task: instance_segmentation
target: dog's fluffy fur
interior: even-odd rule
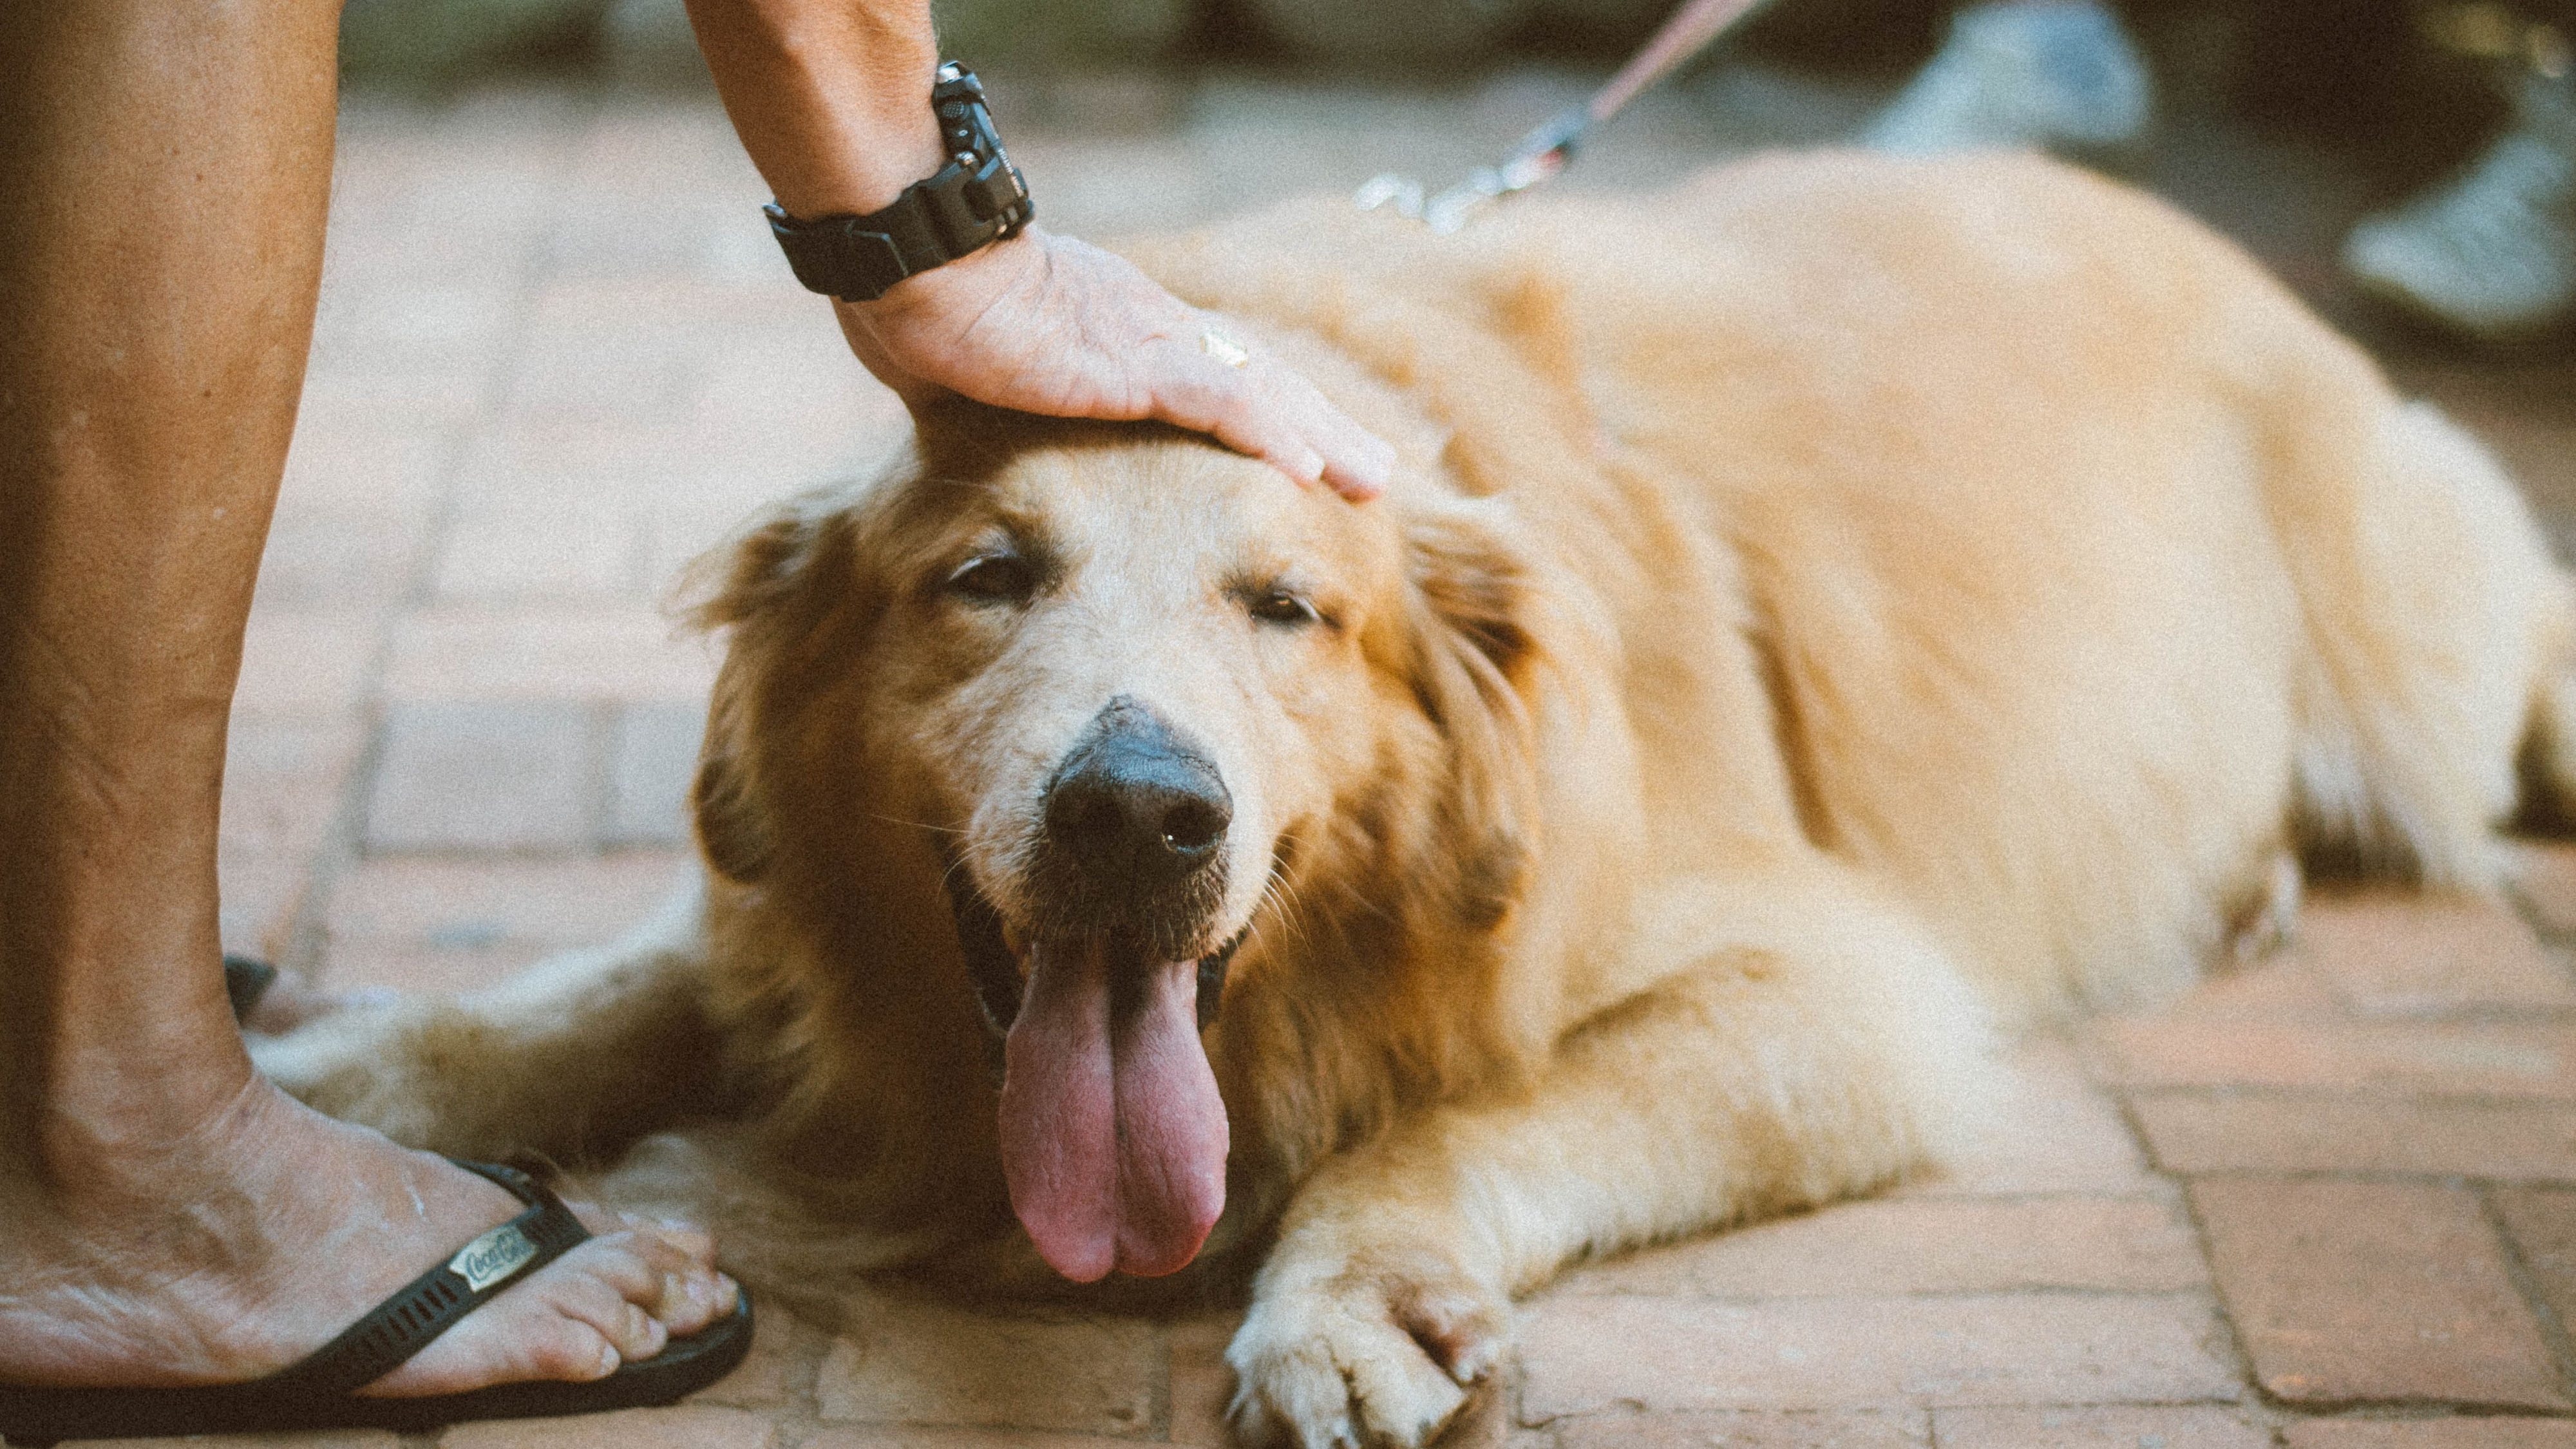
[[[1990,1028],[2175,991],[2233,937],[2285,918],[2301,852],[2334,851],[2459,892],[2492,890],[2520,763],[2551,806],[2568,797],[2570,594],[2512,486],[2473,441],[2383,378],[2232,248],[2153,200],[2033,159],[1908,163],[1832,155],[1752,161],[1651,201],[1527,203],[1453,238],[1327,204],[1293,207],[1141,250],[1148,271],[1301,368],[1402,452],[1391,495],[1356,507],[1171,431],[938,410],[884,477],[781,507],[736,546],[701,615],[731,634],[695,798],[709,885],[650,935],[461,999],[345,1013],[265,1048],[263,1064],[315,1103],[445,1151],[625,1161],[607,1186],[711,1213],[755,1283],[920,1261],[1026,1276],[996,1153],[996,1099],[942,871],[990,902],[1016,945],[1057,928],[1029,861],[1051,772],[1106,703],[1140,702],[1193,741],[1232,793],[1221,890],[1188,918],[1193,952],[1246,932],[1205,1044],[1231,1121],[1230,1202],[1197,1269],[1252,1272],[1252,1310],[1231,1351],[1247,1435],[1420,1443],[1505,1348],[1509,1300],[1573,1259],[1869,1189],[1941,1156],[1975,1129],[1991,1084]],[[998,549],[1026,571],[962,594],[952,576]]]

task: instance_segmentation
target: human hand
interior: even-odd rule
[[[996,406],[1055,416],[1160,420],[1212,436],[1235,450],[1267,461],[1301,483],[1323,482],[1354,502],[1377,496],[1390,476],[1394,450],[1343,413],[1294,370],[1257,350],[1234,366],[1205,349],[1204,334],[1225,331],[1215,316],[1183,304],[1124,259],[1079,241],[1034,229],[901,283],[875,302],[836,304],[844,335],[869,371],[913,405],[951,391]]]

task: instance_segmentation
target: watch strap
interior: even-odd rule
[[[763,211],[798,281],[808,289],[854,301],[873,300],[900,281],[962,257],[1019,231],[1034,217],[1034,206],[1019,171],[1010,163],[993,126],[977,78],[952,62],[942,67],[931,98],[951,160],[935,174],[908,187],[893,203],[875,212],[797,219],[772,202]]]

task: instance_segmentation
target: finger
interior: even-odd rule
[[[1324,483],[1349,501],[1362,502],[1381,495],[1391,480],[1396,456],[1394,448],[1351,418],[1301,376],[1283,371],[1283,386],[1289,390],[1290,425],[1322,459]]]
[[[1227,366],[1203,341],[1198,352],[1172,346],[1172,366],[1185,370],[1186,384],[1156,388],[1157,417],[1213,435],[1232,448],[1267,460],[1302,484],[1323,483],[1351,501],[1365,501],[1381,493],[1392,475],[1394,450],[1344,413],[1299,373],[1263,353],[1248,353],[1229,343],[1241,365]],[[1214,389],[1214,396],[1201,403],[1186,387],[1193,383]],[[1202,337],[1224,335],[1219,328],[1202,326]],[[1166,390],[1172,393],[1168,406],[1163,405]],[[1197,412],[1200,422],[1182,415]]]
[[[1271,464],[1302,485],[1321,481],[1326,460],[1290,426],[1282,408],[1261,393],[1260,376],[1246,369],[1229,368],[1193,354],[1171,362],[1149,388],[1151,415],[1180,427],[1210,435],[1228,447]]]

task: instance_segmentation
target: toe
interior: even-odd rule
[[[588,1240],[493,1299],[365,1392],[393,1396],[458,1392],[492,1383],[546,1379],[581,1381],[605,1376],[625,1361],[641,1361],[659,1353],[672,1335],[702,1328],[715,1314],[694,1305],[714,1299],[714,1290],[689,1287],[698,1277],[715,1278],[711,1269],[697,1269],[689,1255],[656,1232],[619,1231]],[[677,1323],[659,1316],[667,1303]]]
[[[585,1381],[612,1374],[623,1360],[615,1344],[593,1324],[564,1312],[550,1297],[529,1292],[534,1281],[513,1287],[439,1338],[413,1358],[360,1392],[367,1395],[398,1397],[455,1393],[499,1383],[542,1380]]]

